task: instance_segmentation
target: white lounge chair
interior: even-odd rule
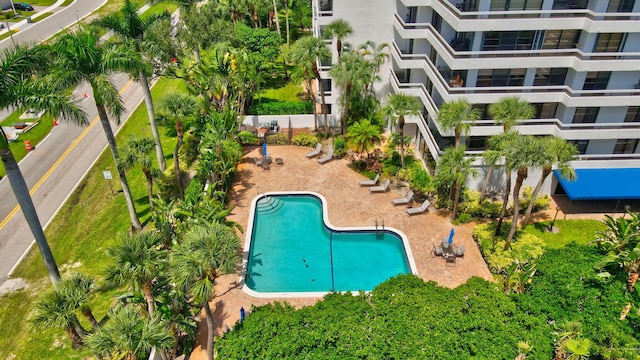
[[[379,172],[373,180],[362,180],[359,182],[360,186],[375,186],[379,179],[380,175]]]
[[[316,146],[315,150],[312,151],[306,154],[307,159],[308,158],[312,158],[317,156],[321,154],[322,144],[320,143],[319,142]]]
[[[370,188],[370,193],[376,193],[383,192],[387,192],[390,184],[390,180],[388,178],[382,186],[375,186]]]
[[[420,207],[408,208],[406,211],[408,216],[422,213],[426,211],[430,205],[430,204],[429,200],[425,200]]]
[[[333,150],[334,149],[330,148],[326,155],[318,159],[318,162],[321,164],[323,164],[331,160],[333,155]]]
[[[463,257],[464,255],[465,248],[463,244],[462,246],[458,247],[454,247],[453,252],[455,256],[459,257]]]
[[[402,205],[408,205],[411,201],[414,195],[413,191],[409,191],[409,192],[406,197],[402,198],[393,199],[392,202],[393,206]]]

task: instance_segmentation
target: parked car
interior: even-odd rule
[[[16,10],[27,11],[34,11],[34,7],[29,4],[25,3],[14,3],[14,6]]]

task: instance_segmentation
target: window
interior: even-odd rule
[[[476,84],[477,87],[484,87],[515,86],[521,86],[524,84],[524,80],[526,69],[482,69],[478,71],[478,76]]]
[[[441,31],[442,21],[442,17],[436,12],[434,10],[432,17],[431,24],[437,31],[439,34]]]
[[[542,7],[543,0],[492,0],[490,8],[491,11],[501,11],[514,10],[512,11],[521,10],[540,10]]]
[[[536,114],[533,118],[540,119],[552,119],[556,118],[556,111],[559,103],[535,103],[531,105],[533,105],[536,110]]]
[[[480,119],[483,120],[489,120],[492,118],[491,117],[488,112],[488,110],[489,104],[472,104],[472,106],[473,108],[478,110],[481,115]]]
[[[610,0],[609,3],[608,7],[607,12],[632,12],[635,4],[635,0]]]
[[[578,151],[579,154],[584,155],[586,152],[589,142],[589,140],[568,140],[569,143],[573,143]]]
[[[613,153],[614,154],[631,154],[635,153],[636,147],[637,149],[638,139],[618,139],[614,148]]]
[[[588,72],[585,79],[583,90],[602,90],[606,89],[612,72]]]
[[[595,123],[599,111],[599,107],[577,107],[574,115],[573,122],[574,124],[581,123]]]
[[[332,79],[322,79],[322,84],[325,94],[330,94],[332,90]]]
[[[568,69],[569,68],[537,68],[533,86],[557,86],[564,85]]]
[[[319,4],[320,8],[320,11],[332,11],[333,9],[333,1],[331,0],[320,0]]]
[[[332,114],[332,104],[326,104],[324,107],[322,112],[320,113],[323,114]],[[322,108],[322,105],[321,106]]]
[[[483,151],[487,149],[487,143],[486,145],[487,137],[468,137],[466,143],[467,141],[467,150],[472,151]]]
[[[624,122],[640,122],[640,107],[636,106],[634,107],[629,107],[626,116],[624,120]]]
[[[542,49],[564,49],[575,48],[578,42],[580,34],[580,30],[546,30],[545,33],[543,42]]]
[[[586,9],[588,4],[588,0],[555,0],[552,9],[555,10],[580,9]]]
[[[596,42],[594,46],[593,52],[618,52],[622,49],[625,39],[625,33],[599,33]]]
[[[484,36],[483,47],[483,51],[510,50],[531,50],[534,42],[535,31],[504,31],[502,32],[486,32]]]

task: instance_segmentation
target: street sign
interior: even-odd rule
[[[112,180],[112,175],[110,171],[106,170],[107,171],[103,171],[103,175],[106,180]]]

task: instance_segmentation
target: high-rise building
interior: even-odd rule
[[[315,34],[320,37],[324,27],[337,18],[347,20],[355,32],[345,40],[356,46],[368,40],[389,43],[391,58],[381,72],[382,80],[377,87],[383,98],[389,93],[399,92],[419,97],[424,105],[421,116],[408,119],[405,132],[414,136],[416,152],[427,164],[431,158],[436,160],[445,148],[453,143],[453,134],[440,131],[436,116],[438,106],[443,102],[464,98],[482,112],[482,120],[478,121],[464,141],[470,154],[481,153],[485,148],[487,138],[502,131],[490,118],[487,111],[488,105],[508,96],[516,96],[531,103],[536,109],[535,118],[522,120],[517,128],[520,133],[543,136],[554,135],[574,143],[581,154],[571,164],[577,169],[640,168],[640,1],[630,0],[313,0]],[[338,115],[338,92],[328,79],[325,88],[334,118]],[[550,177],[543,190],[548,193],[556,191],[557,179]],[[476,179],[469,184],[473,188],[482,179]],[[328,70],[328,62],[322,69]]]

